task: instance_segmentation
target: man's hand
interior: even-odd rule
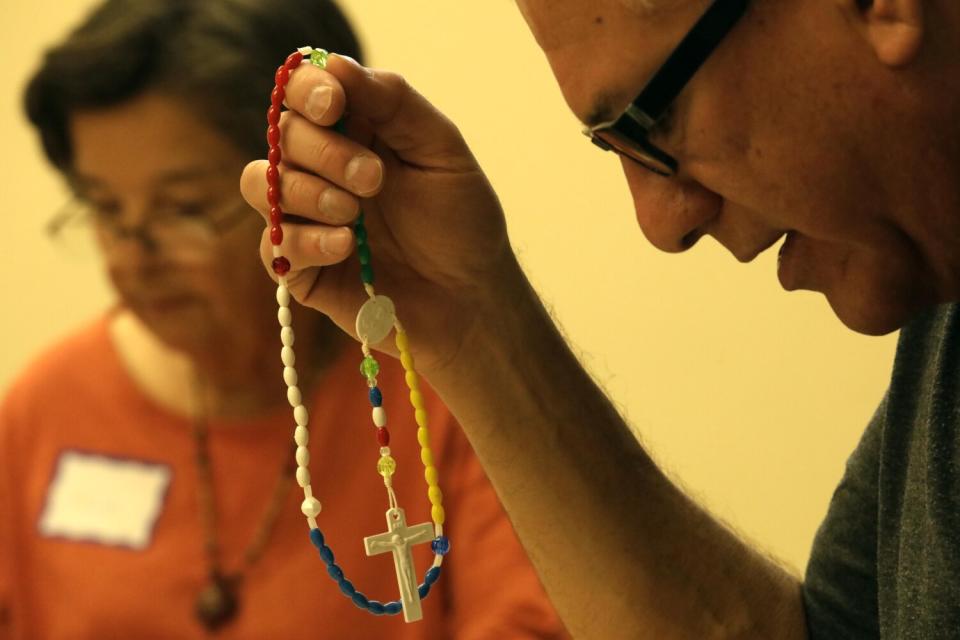
[[[303,224],[285,222],[282,250],[293,266],[287,277],[291,292],[300,303],[321,310],[352,336],[356,313],[365,298],[356,259],[348,260],[354,245],[350,226],[363,207],[378,290],[394,299],[410,335],[413,351],[426,375],[446,367],[460,350],[489,288],[521,277],[509,245],[502,210],[492,189],[456,127],[395,73],[364,68],[349,58],[331,55],[325,71],[305,63],[290,75],[285,102],[290,109],[281,116],[281,209]],[[249,163],[240,181],[245,199],[268,219],[266,160]],[[267,229],[261,241],[261,255],[268,270],[273,257]],[[330,128],[343,117],[346,136]]]

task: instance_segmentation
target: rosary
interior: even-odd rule
[[[388,297],[375,293],[371,254],[362,212],[353,227],[361,269],[361,280],[369,298],[360,308],[356,321],[356,332],[361,342],[363,355],[360,370],[366,380],[380,456],[376,469],[383,479],[387,495],[387,531],[363,539],[367,556],[392,552],[401,599],[385,603],[370,599],[346,579],[316,522],[322,505],[313,494],[309,469],[309,449],[308,412],[303,404],[295,366],[294,335],[286,275],[291,267],[289,260],[281,254],[283,213],[280,207],[280,178],[278,166],[281,158],[279,119],[289,76],[306,58],[315,66],[325,69],[328,53],[321,49],[304,47],[291,54],[277,70],[268,113],[268,200],[270,207],[270,237],[273,248],[272,268],[279,280],[276,294],[284,370],[283,375],[296,426],[294,431],[296,471],[294,475],[305,496],[300,509],[308,521],[311,542],[317,548],[331,578],[355,605],[375,615],[396,615],[402,611],[406,623],[422,619],[421,599],[427,596],[440,574],[443,557],[451,547],[443,531],[445,516],[437,472],[430,447],[427,415],[406,333],[397,319],[393,302]],[[376,381],[380,366],[371,353],[371,346],[382,342],[393,329],[413,407],[433,522],[409,526],[393,490],[392,478],[397,466],[389,447],[390,438],[382,393]],[[430,541],[435,560],[418,586],[411,546]]]

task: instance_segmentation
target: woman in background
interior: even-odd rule
[[[265,114],[276,66],[299,45],[319,46],[361,59],[358,41],[336,5],[321,0],[107,0],[47,56],[27,88],[26,107],[52,163],[63,174],[76,198],[76,206],[55,222],[61,234],[80,224],[92,228],[118,296],[117,306],[46,352],[13,384],[0,408],[0,638],[303,638],[555,638],[564,634],[467,441],[436,397],[427,394],[434,453],[440,461],[452,552],[445,559],[443,576],[424,603],[424,621],[406,625],[399,616],[371,617],[342,595],[310,545],[293,476],[290,410],[282,377],[273,283],[263,275],[258,254],[262,225],[239,196],[237,182],[244,164],[263,155]],[[366,558],[362,538],[385,530],[383,486],[375,468],[379,457],[356,346],[315,313],[295,310],[299,379],[311,417],[312,482],[325,508],[319,521],[347,576],[372,599],[395,600],[398,589],[391,554]],[[386,364],[378,378],[390,416],[392,454],[399,462],[393,485],[412,525],[430,518],[402,369]],[[332,188],[318,197],[318,207],[346,221],[357,214],[358,201]],[[433,558],[428,544],[414,548],[419,576]]]

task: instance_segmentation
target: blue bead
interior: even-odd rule
[[[383,603],[371,599],[368,603],[368,610],[375,615],[383,615],[385,612],[385,607]]]
[[[324,544],[324,537],[322,533],[319,528],[311,529],[310,534],[310,538],[313,545],[319,550],[323,548]]]
[[[394,615],[398,614],[402,609],[402,604],[398,601],[393,601],[384,605],[385,612],[390,615]]]
[[[435,583],[438,579],[440,575],[441,569],[440,567],[433,567],[427,571],[425,575],[424,584],[431,585]]]
[[[369,605],[369,601],[367,597],[363,594],[359,592],[355,592],[351,598],[354,604],[359,608],[363,609],[367,609]]]
[[[338,565],[334,564],[330,564],[327,569],[328,573],[332,579],[339,582],[344,576],[342,569]]]
[[[450,550],[450,544],[449,539],[445,536],[440,536],[431,541],[431,548],[434,553],[442,556],[447,554]]]
[[[339,582],[339,587],[342,592],[347,596],[352,598],[356,591],[354,586],[350,581],[342,578]]]
[[[431,586],[426,583],[419,585],[418,589],[419,597],[422,599],[426,598],[430,591]]]
[[[373,407],[377,407],[382,406],[382,401],[383,399],[381,390],[377,387],[372,387],[369,391],[369,398],[371,403]]]
[[[334,563],[334,555],[329,546],[324,546],[320,549],[319,554],[323,561],[329,565]]]

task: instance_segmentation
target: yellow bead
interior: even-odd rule
[[[434,464],[432,452],[429,448],[424,447],[421,451],[421,458],[422,462],[425,467],[432,467]]]
[[[438,484],[438,472],[435,466],[429,466],[425,468],[424,476],[428,486],[434,486]]]
[[[442,493],[441,489],[437,486],[430,486],[428,490],[428,494],[430,502],[435,506],[441,506],[442,500]]]
[[[420,390],[419,379],[418,374],[414,371],[407,371],[405,375],[406,383],[410,390]]]
[[[409,351],[409,346],[407,334],[401,330],[396,331],[396,345],[399,351],[404,352]]]
[[[404,369],[408,371],[414,370],[414,360],[412,355],[407,351],[401,351],[400,356],[401,363]]]
[[[420,446],[426,448],[430,447],[430,437],[429,432],[426,427],[420,427],[417,432],[417,439]]]
[[[425,410],[420,409],[415,411],[415,420],[417,425],[421,428],[425,429],[429,426],[428,415]]]
[[[445,512],[443,507],[439,505],[434,505],[431,509],[431,513],[432,519],[436,524],[440,525],[444,524],[445,518]]]
[[[423,394],[419,391],[414,390],[410,392],[410,401],[413,406],[416,410],[425,410]]]
[[[396,469],[396,461],[389,455],[383,455],[378,462],[377,467],[378,473],[385,478],[393,475]]]

